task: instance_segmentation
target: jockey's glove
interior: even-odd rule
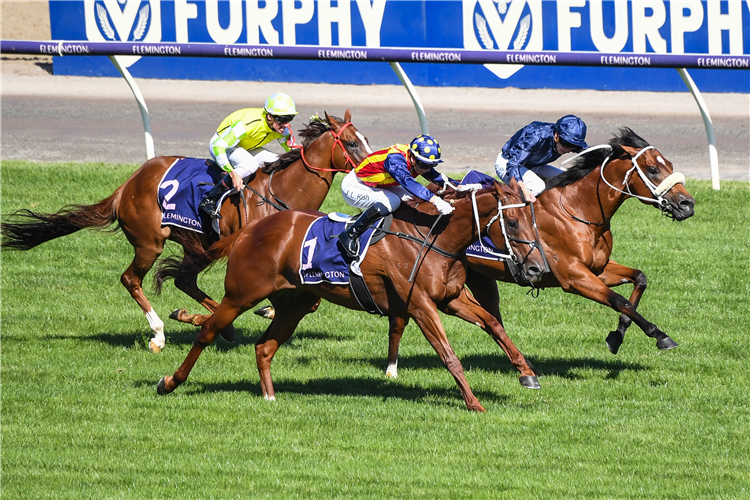
[[[455,210],[453,206],[444,200],[438,197],[433,197],[430,201],[434,204],[438,211],[443,215],[449,215]]]

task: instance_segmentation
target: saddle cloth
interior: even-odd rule
[[[213,186],[221,180],[225,173],[204,159],[189,158],[177,159],[163,176],[158,186],[158,202],[162,212],[162,224],[176,226],[204,234],[203,218],[197,209],[202,198]]]
[[[493,260],[501,260],[498,256],[487,252],[486,249],[496,254],[505,252],[503,250],[497,249],[488,236],[482,238],[485,247],[478,241],[469,246],[465,252],[467,256]],[[460,183],[460,185],[473,184],[481,184],[484,188],[493,185],[495,181],[493,177],[475,170],[470,170]]]
[[[350,284],[350,268],[345,259],[345,252],[338,240],[338,235],[345,230],[346,222],[342,221],[341,213],[318,217],[308,228],[302,246],[300,254],[300,266],[299,275],[303,284],[318,284],[323,282],[346,285]],[[373,228],[367,229],[360,238],[360,255],[351,265],[357,273],[359,264],[365,257],[376,228],[380,228],[383,222],[381,218]]]

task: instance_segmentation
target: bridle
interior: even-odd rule
[[[504,205],[499,197],[497,198],[498,208],[497,213],[486,225],[485,230],[488,236],[492,224],[497,220],[501,229],[509,254],[498,253],[493,251],[484,245],[483,239],[478,217],[478,212],[476,204],[476,190],[472,190],[472,195],[473,213],[479,236],[479,242],[484,252],[502,259],[508,263],[515,280],[520,284],[519,278],[521,275],[520,269],[527,261],[534,250],[538,250],[544,263],[544,273],[550,272],[550,267],[541,244],[535,216],[534,207],[533,203],[526,201],[524,203]],[[532,223],[535,234],[535,240],[525,240],[517,238],[513,238],[508,235],[507,228],[503,211],[514,208],[523,208],[530,205],[532,216]],[[517,256],[510,242],[528,245],[530,250],[521,259]],[[533,284],[529,283],[533,289]]]
[[[443,176],[445,188],[449,187],[458,192],[471,190],[471,196],[474,219],[479,237],[479,243],[485,253],[504,261],[507,265],[516,282],[520,285],[529,285],[535,289],[534,285],[524,278],[520,269],[526,262],[534,250],[538,250],[544,263],[544,273],[549,273],[551,270],[542,246],[535,217],[534,204],[527,201],[517,204],[503,205],[501,198],[497,197],[498,208],[497,213],[487,224],[484,231],[482,231],[478,215],[476,196],[477,191],[485,187],[479,184],[454,185],[447,177]],[[514,208],[522,208],[530,205],[532,216],[532,222],[535,234],[535,240],[533,241],[511,238],[508,233],[504,215],[504,211]],[[482,235],[485,231],[488,236],[492,224],[497,220],[500,227],[509,253],[498,253],[485,246]],[[509,242],[529,245],[529,251],[520,259],[516,254]]]
[[[677,184],[685,185],[685,177],[682,173],[674,172],[668,176],[657,186],[651,182],[638,164],[637,160],[643,153],[649,150],[654,149],[653,146],[647,146],[639,151],[631,160],[633,167],[627,171],[624,177],[622,185],[628,191],[624,191],[612,185],[604,176],[604,170],[607,164],[610,159],[611,155],[605,159],[600,170],[600,175],[603,181],[611,188],[616,191],[629,196],[634,197],[644,202],[653,203],[663,212],[668,212],[669,203],[663,196],[668,192]],[[632,193],[628,182],[631,175],[635,171],[652,194],[653,198],[648,198]]]
[[[615,191],[638,199],[648,203],[653,203],[664,213],[668,215],[670,214],[669,208],[670,204],[663,196],[676,185],[685,183],[685,176],[681,173],[675,172],[666,177],[658,186],[651,182],[638,164],[638,158],[645,152],[655,148],[652,146],[647,146],[639,151],[635,156],[631,156],[632,167],[625,174],[622,183],[622,189],[615,186],[606,179],[604,175],[604,171],[613,154],[608,155],[603,162],[600,168],[600,176],[606,185]],[[630,176],[635,171],[652,194],[652,198],[643,197],[632,192],[629,183]],[[601,144],[603,145],[594,146],[583,151],[563,162],[563,165],[583,155],[599,149],[607,148],[611,150],[612,146],[608,144]],[[588,221],[577,217],[569,212],[564,206],[562,202],[562,196],[563,192],[561,190],[559,202],[562,209],[573,219],[580,222],[591,225],[603,225],[603,223],[597,223]]]
[[[341,172],[348,173],[357,166],[348,153],[341,140],[341,136],[346,128],[352,125],[350,121],[341,126],[338,132],[334,132],[334,130],[329,128],[329,130],[334,140],[331,151],[332,162],[337,144],[341,147],[343,155],[346,161],[347,168],[341,169],[333,169],[321,168],[313,166],[305,159],[304,152],[304,146],[300,145],[295,145],[291,148],[300,149],[301,158],[306,167],[312,170],[326,172]]]

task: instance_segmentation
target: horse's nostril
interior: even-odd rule
[[[540,268],[536,266],[528,266],[527,269],[527,273],[531,276],[538,276],[542,274],[542,272]]]

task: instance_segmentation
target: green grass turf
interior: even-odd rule
[[[273,367],[277,402],[262,399],[253,345],[268,323],[248,312],[236,321],[240,340],[234,346],[219,340],[204,352],[187,382],[169,397],[156,396],[156,382],[180,366],[198,329],[165,319],[173,308],[185,306],[198,313],[199,307],[169,284],[160,298],[147,291],[157,312],[167,321],[167,348],[160,356],[149,353],[142,343],[149,324],[118,280],[133,255],[123,236],[83,231],[28,251],[1,253],[1,485],[3,498],[103,499],[112,498],[476,498],[729,499],[750,497],[750,392],[748,332],[750,309],[750,185],[725,181],[717,193],[708,182],[688,181],[687,187],[697,200],[695,217],[677,224],[633,199],[625,203],[613,220],[614,260],[645,271],[650,285],[638,309],[681,344],[678,349],[662,352],[634,326],[617,356],[611,355],[603,339],[616,326],[618,315],[605,307],[551,288],[534,300],[521,287],[499,284],[506,328],[517,346],[544,374],[539,392],[522,389],[511,363],[484,332],[455,318],[443,317],[449,337],[477,397],[489,412],[468,413],[454,381],[417,328],[410,324],[403,339],[397,380],[386,379],[387,320],[326,304],[302,321],[294,337],[278,351]],[[108,195],[136,169],[127,165],[47,165],[8,161],[2,163],[0,202],[3,216],[21,208],[50,212],[68,203],[92,203]],[[217,266],[199,280],[204,289],[217,298],[222,296],[222,266]],[[339,194],[340,175],[323,210],[348,211]],[[631,286],[619,290],[628,297]]]

